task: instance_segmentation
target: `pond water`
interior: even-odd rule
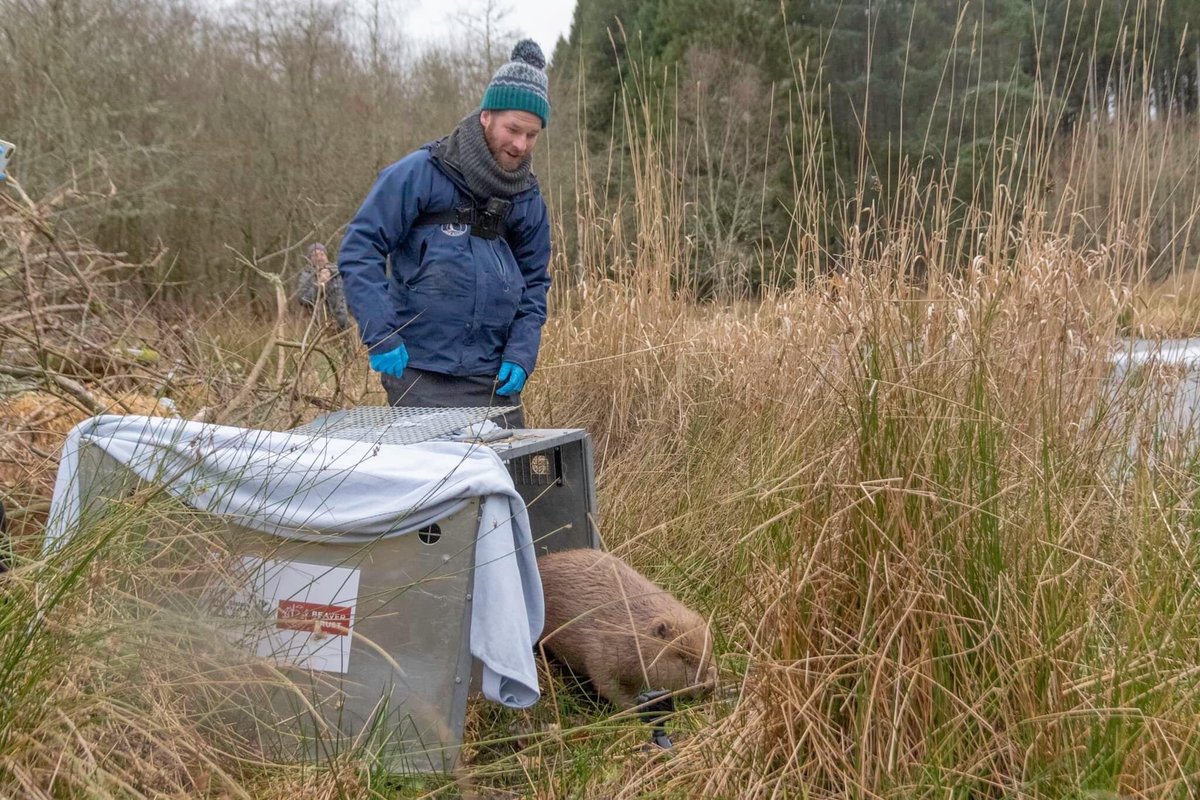
[[[1128,407],[1136,407],[1142,420],[1141,433],[1131,432],[1131,448],[1136,448],[1138,441],[1146,442],[1146,434],[1152,430],[1154,438],[1175,440],[1183,443],[1190,453],[1200,442],[1200,337],[1170,340],[1122,339],[1113,350],[1112,361],[1114,369],[1110,386],[1112,390],[1111,399],[1118,400]]]
[[[1195,367],[1200,360],[1200,336],[1186,339],[1152,340],[1131,338],[1119,340],[1114,356],[1114,363],[1136,365],[1150,362],[1186,364]]]

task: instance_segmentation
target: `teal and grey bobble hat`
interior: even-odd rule
[[[548,81],[544,70],[546,62],[540,47],[530,38],[517,43],[512,52],[511,60],[496,71],[485,92],[480,106],[480,110],[521,110],[535,114],[541,119],[543,128],[548,124],[551,110],[548,98]]]

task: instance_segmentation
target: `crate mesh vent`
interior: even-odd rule
[[[414,408],[379,406],[363,406],[348,410],[335,412],[318,418],[291,431],[303,435],[386,444],[415,444],[439,438],[514,410],[516,406],[438,408]]]
[[[510,472],[516,485],[541,486],[549,485],[558,481],[559,477],[556,460],[547,453],[536,453],[516,458],[509,461]]]

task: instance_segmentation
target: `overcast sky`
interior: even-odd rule
[[[498,7],[510,9],[501,22],[501,28],[535,39],[549,60],[558,37],[568,35],[576,0],[518,0],[511,2],[501,1]],[[413,41],[436,41],[446,37],[449,26],[460,25],[462,14],[469,14],[481,20],[484,0],[407,0],[402,3],[398,14],[406,37]]]

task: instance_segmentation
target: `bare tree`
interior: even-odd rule
[[[516,35],[506,23],[512,12],[511,6],[504,0],[486,0],[471,10],[463,10],[458,13],[457,19],[467,33],[466,43],[471,51],[480,53],[475,78],[486,82],[500,65],[508,60],[508,47]]]

